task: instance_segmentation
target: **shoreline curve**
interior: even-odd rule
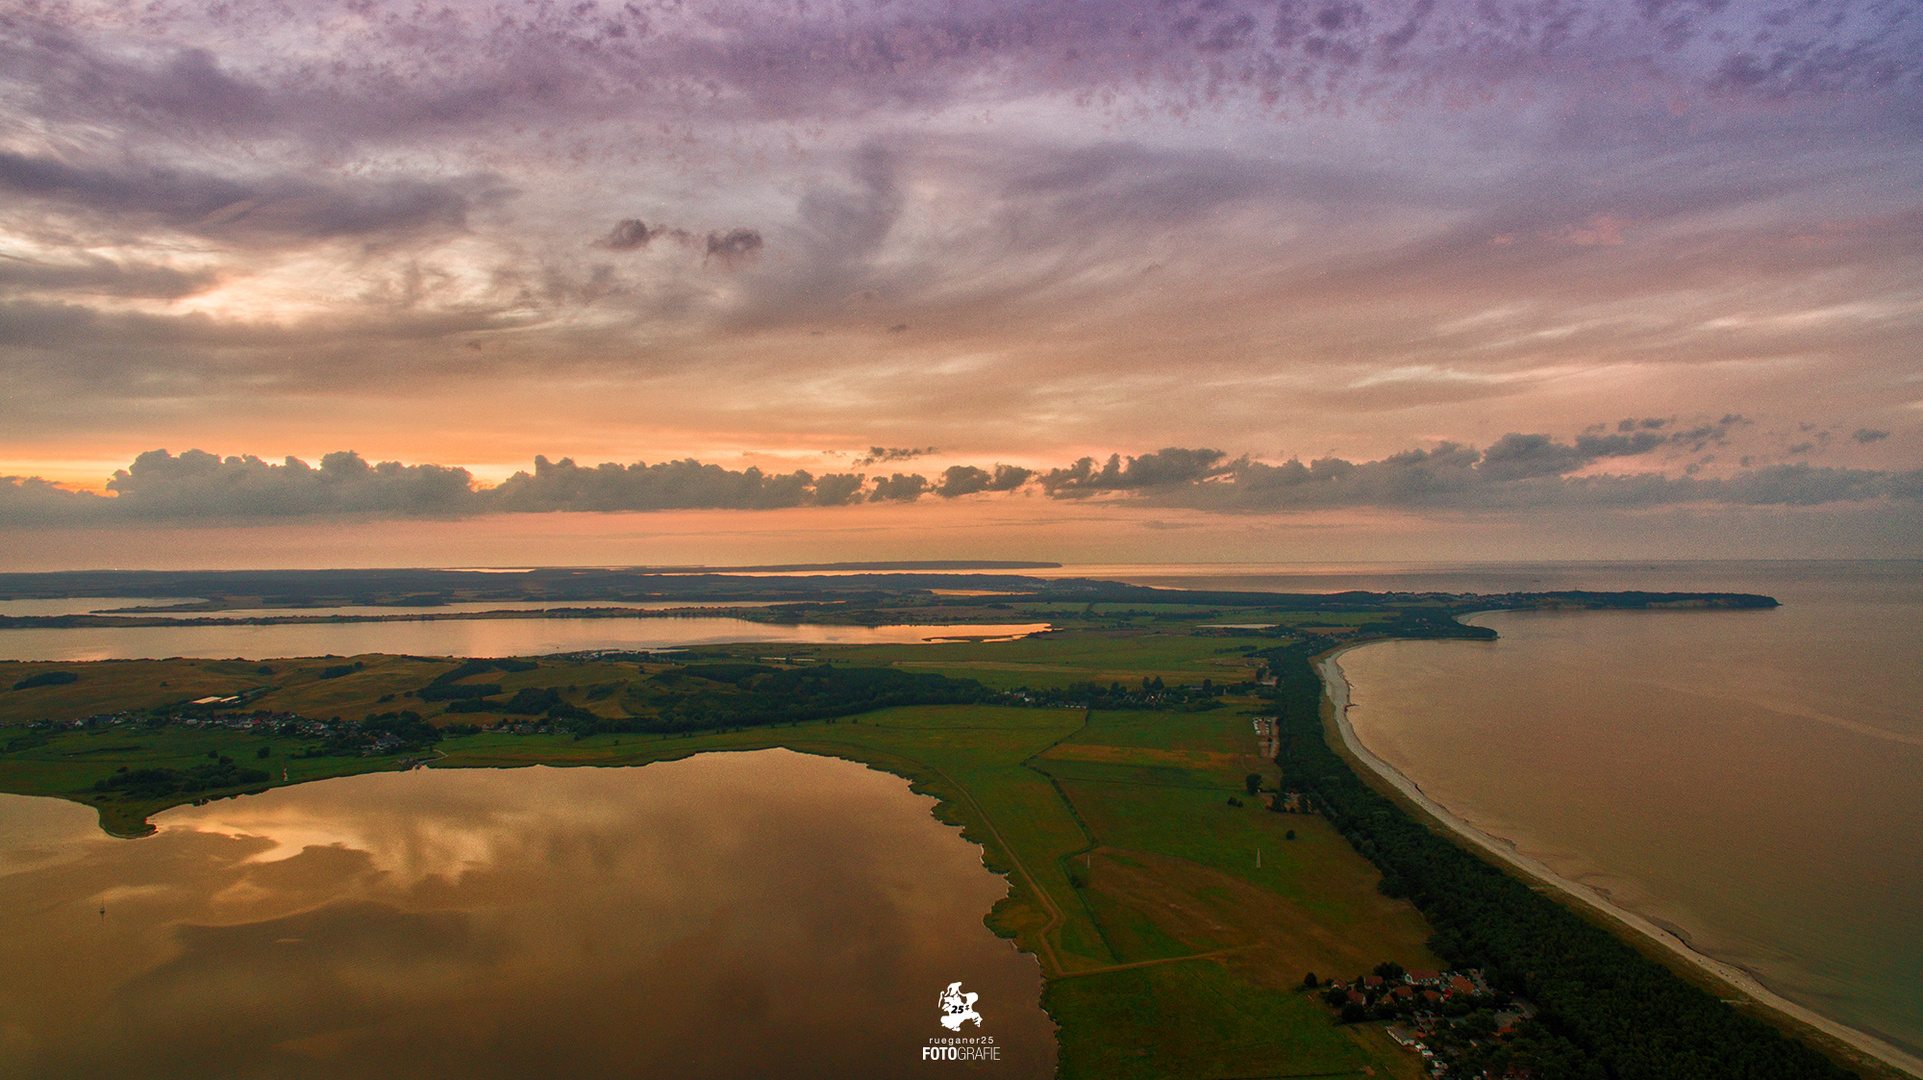
[[[1546,864],[1523,853],[1473,825],[1429,797],[1412,780],[1364,747],[1347,717],[1351,689],[1338,661],[1342,653],[1374,642],[1339,647],[1316,658],[1313,664],[1323,684],[1323,697],[1333,707],[1333,720],[1349,754],[1435,821],[1479,851],[1619,923],[1660,946],[1674,956],[1736,989],[1757,1005],[1783,1015],[1902,1072],[1923,1079],[1923,1060],[1885,1041],[1816,1012],[1769,989],[1747,971],[1694,950],[1681,936],[1618,904],[1594,888],[1562,877]]]

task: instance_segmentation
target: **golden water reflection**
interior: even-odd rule
[[[777,751],[708,755],[636,769],[435,770],[336,779],[162,814],[156,837],[117,841],[93,831],[90,810],[48,800],[8,799],[0,832],[0,971],[0,1076],[234,1077],[884,1077],[955,1073],[956,1063],[922,1063],[921,1046],[941,1035],[935,997],[952,980],[980,994],[985,1031],[1001,1045],[1001,1067],[972,1075],[1051,1076],[1054,1031],[1039,1007],[1039,967],[980,922],[1007,886],[902,780],[852,763]]]

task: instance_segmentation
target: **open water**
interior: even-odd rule
[[[960,625],[841,626],[768,624],[734,618],[703,617],[450,619],[414,621],[245,625],[45,628],[0,628],[0,659],[80,662],[97,660],[181,657],[263,659],[377,653],[434,656],[501,657],[598,650],[652,650],[734,642],[797,643],[856,645],[913,643],[954,638],[1007,638],[1048,629],[1047,623]],[[325,616],[329,609],[275,610],[274,615]],[[234,617],[223,611],[208,616]]]
[[[1007,886],[905,780],[844,761],[773,751],[705,755],[638,768],[432,770],[345,777],[162,813],[154,837],[119,841],[100,832],[91,809],[62,801],[0,795],[0,1077],[233,1078],[739,1078],[1052,1077],[1055,1030],[1039,1006],[1040,966],[981,923]],[[979,1022],[958,1035],[993,1039],[999,1060],[967,1064],[922,1060],[930,1040],[958,1037],[941,1026],[940,994],[953,981],[975,995]]]

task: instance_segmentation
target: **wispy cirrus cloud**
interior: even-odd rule
[[[1025,492],[1098,499],[1162,489],[1201,498],[1352,499],[1342,481],[1296,483],[1263,461],[1347,462],[1391,492],[1421,481],[1382,464],[1419,445],[1434,483],[1576,488],[1643,454],[1661,455],[1674,492],[1734,498],[1730,470],[1803,466],[1900,475],[1923,455],[1911,370],[1923,329],[1923,168],[1914,119],[1923,100],[1923,26],[1905,6],[1853,0],[1754,5],[1688,0],[1501,5],[1457,0],[1185,0],[527,5],[514,3],[283,5],[240,0],[220,5],[71,3],[9,12],[0,32],[0,460],[120,457],[153,445],[257,444],[248,416],[306,446],[379,445],[421,460],[477,460],[495,431],[513,430],[519,455],[566,445],[575,460],[653,460],[687,446],[797,447],[936,442],[952,456],[887,481],[887,502]],[[1817,416],[1834,437],[1716,433],[1715,416]],[[1251,448],[1236,458],[1105,457],[1113,446]],[[801,484],[803,502],[873,498],[876,479]],[[1582,431],[1596,415],[1641,414],[1650,404],[1675,427]],[[1443,446],[1480,447],[1464,474],[1433,460]]]

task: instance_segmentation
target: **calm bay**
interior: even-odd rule
[[[981,923],[1007,883],[982,867],[980,849],[929,814],[933,799],[911,793],[905,780],[844,761],[773,750],[709,755],[633,768],[412,771],[340,778],[158,814],[158,835],[130,842],[102,835],[89,808],[54,800],[0,795],[0,971],[0,1077],[94,1076],[141,1077],[887,1077],[954,1074],[955,1064],[921,1061],[928,1040],[945,1036],[937,996],[955,980],[972,992],[1001,1058],[963,1070],[970,1075],[1043,1078],[1054,1073],[1053,1027],[1039,1008],[1040,966]]]
[[[1015,637],[1049,628],[1047,623],[867,626],[765,623],[715,616],[632,618],[458,618],[372,622],[0,629],[0,659],[78,662],[111,659],[184,657],[262,659],[379,653],[431,656],[504,657],[604,650],[652,650],[735,642],[859,645],[916,643],[929,640]],[[275,615],[326,616],[328,609],[282,609]]]

